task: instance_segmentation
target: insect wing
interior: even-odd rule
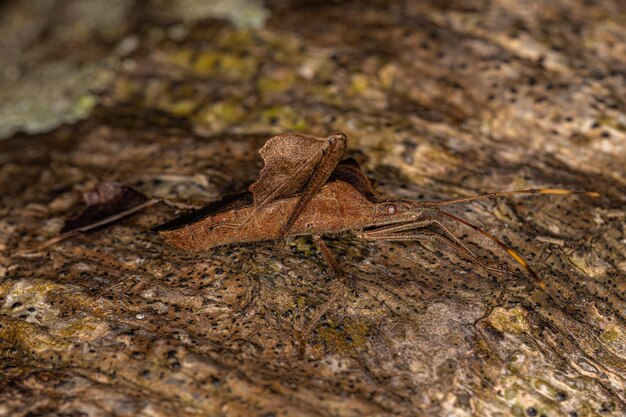
[[[303,192],[305,188],[320,167],[320,164],[328,153],[330,148],[334,148],[334,153],[340,153],[336,161],[327,161],[333,165],[319,186],[323,185],[335,166],[339,161],[341,154],[345,148],[345,136],[341,135],[330,136],[332,138],[339,137],[338,141],[295,133],[290,133],[270,138],[259,152],[264,161],[265,165],[261,172],[258,180],[248,188],[253,193],[255,206],[258,207],[276,200]]]

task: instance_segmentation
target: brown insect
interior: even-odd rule
[[[340,133],[322,139],[298,133],[289,133],[271,138],[260,151],[265,164],[258,181],[251,185],[248,192],[228,197],[155,228],[168,243],[185,250],[202,250],[222,245],[281,239],[285,237],[309,235],[313,237],[334,274],[341,279],[337,289],[301,332],[299,340],[302,355],[306,336],[316,325],[322,316],[332,305],[345,287],[344,275],[332,254],[322,240],[322,236],[351,231],[360,239],[375,241],[408,241],[422,239],[432,240],[486,268],[503,271],[502,266],[485,264],[441,222],[442,218],[449,218],[473,229],[490,239],[502,248],[531,275],[539,288],[545,288],[545,284],[515,250],[489,233],[465,220],[442,209],[443,206],[506,195],[525,194],[581,194],[597,198],[598,193],[573,191],[558,189],[535,189],[499,192],[435,202],[426,202],[377,196],[368,178],[364,175],[355,161],[350,158],[340,162],[348,138]]]

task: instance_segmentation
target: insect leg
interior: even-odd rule
[[[464,219],[443,210],[438,210],[439,213],[473,229],[494,242],[508,253],[516,262],[522,266],[535,281],[538,286],[543,290],[546,286],[545,282],[538,276],[522,256],[510,246],[478,226],[471,223]]]
[[[334,305],[340,295],[346,287],[346,282],[345,277],[335,258],[330,251],[319,235],[314,235],[314,240],[319,247],[326,261],[332,270],[334,277],[340,278],[336,285],[336,287],[329,298],[322,307],[318,310],[310,321],[300,333],[298,343],[299,357],[303,359],[306,347],[306,338],[319,322],[324,314]]]
[[[432,225],[436,225],[442,230],[445,237],[454,242],[457,246],[461,248],[466,256],[468,256],[477,263],[485,268],[502,272],[502,267],[498,266],[489,265],[481,261],[476,254],[452,233],[442,222],[435,218],[428,218],[419,221],[415,221],[394,225],[388,226],[377,229],[364,232],[367,236],[363,236],[363,238],[371,240],[373,238],[382,234],[387,235],[391,233],[396,233],[423,228]]]
[[[471,228],[480,233],[494,242],[503,249],[520,265],[525,269],[535,282],[541,289],[545,289],[545,282],[540,278],[537,275],[524,258],[510,246],[478,226],[475,225],[462,218],[440,209],[433,209],[434,213],[442,215]],[[411,227],[411,223],[379,229],[372,231],[366,231],[361,234],[364,239],[377,240],[412,240],[410,239],[384,239],[385,231],[390,232],[392,236],[394,231],[407,230],[423,227],[428,220],[420,220]],[[487,266],[471,251],[456,238],[444,225],[437,221],[433,220],[430,222],[437,224],[445,231],[447,236],[454,242],[456,247],[462,247],[470,257],[480,265],[484,266],[489,269],[502,270],[501,268],[491,267]],[[403,236],[401,233],[394,236]]]
[[[486,269],[502,272],[503,268],[497,265],[495,266],[487,264],[483,261],[472,251],[465,245],[461,242],[444,227],[443,229],[448,233],[443,234],[428,230],[419,231],[415,230],[408,230],[385,233],[376,233],[364,232],[356,235],[364,240],[381,241],[413,241],[423,239],[437,241],[458,255],[462,257],[468,258],[475,263]],[[433,219],[432,223],[439,223]],[[418,225],[415,228],[423,227],[424,226]]]

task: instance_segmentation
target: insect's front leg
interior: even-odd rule
[[[442,222],[435,218],[424,218],[426,219],[416,220],[394,225],[386,226],[372,230],[363,231],[357,234],[357,237],[365,240],[400,241],[407,241],[424,239],[437,241],[460,256],[468,258],[472,261],[488,270],[493,270],[499,272],[504,272],[505,268],[498,264],[487,263],[482,260],[469,248],[455,236]],[[432,225],[438,226],[444,233],[427,230],[420,230]]]

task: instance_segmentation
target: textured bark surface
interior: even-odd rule
[[[233,2],[238,8],[193,9],[197,2],[4,2],[0,7],[0,74],[0,191],[0,416],[201,416],[571,415],[575,416],[626,414],[626,238],[624,233],[626,193],[626,9],[622,1],[321,2]],[[358,159],[385,194],[424,199],[441,199],[492,191],[543,186],[600,191],[602,198],[545,196],[478,202],[454,210],[518,248],[548,285],[544,292],[532,290],[528,280],[502,252],[473,232],[451,225],[456,234],[488,260],[509,264],[512,274],[492,274],[429,243],[365,243],[349,235],[328,238],[328,245],[352,278],[351,286],[310,337],[305,361],[296,356],[296,336],[336,286],[313,241],[307,238],[218,248],[194,255],[166,246],[150,228],[177,215],[171,209],[156,207],[109,227],[30,254],[24,251],[57,234],[82,207],[80,194],[101,181],[126,182],[149,196],[163,196],[207,203],[244,189],[256,180],[262,165],[257,151],[270,136],[295,129],[320,137],[339,130],[349,136],[347,155]]]

